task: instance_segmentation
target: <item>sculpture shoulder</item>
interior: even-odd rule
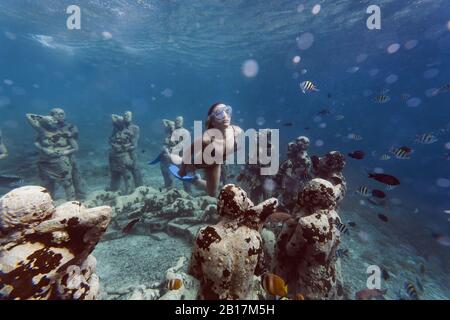
[[[134,132],[140,132],[140,128],[139,126],[135,124],[131,124],[130,127],[130,129]]]
[[[208,251],[210,247],[216,243],[217,243],[221,242],[224,237],[223,231],[223,227],[219,224],[217,225],[212,225],[203,227],[198,231],[195,243],[195,247],[198,249],[204,250]]]
[[[328,223],[328,217],[327,215],[323,213],[318,212],[305,216],[301,217],[298,221],[301,226],[309,228],[313,228],[320,229],[319,226],[323,225]]]
[[[74,133],[78,133],[79,131],[78,132],[78,127],[76,125],[69,123],[65,126],[66,130],[68,130],[70,132]]]
[[[78,139],[79,132],[77,126],[73,124],[69,123],[68,123],[63,127],[63,131],[67,133],[68,133],[71,138]]]

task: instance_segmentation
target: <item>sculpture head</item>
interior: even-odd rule
[[[332,151],[328,153],[321,159],[325,170],[331,172],[329,173],[338,172],[342,172],[346,164],[344,155],[338,151]]]
[[[309,148],[310,142],[309,138],[305,136],[300,136],[296,138],[295,142],[298,150],[301,151],[305,151]]]
[[[218,214],[222,217],[226,217],[230,219],[236,219],[243,216],[249,208],[253,207],[253,203],[248,197],[246,192],[241,188],[232,184],[226,184],[222,189],[219,196],[218,201],[217,208]]]
[[[297,205],[302,209],[309,213],[313,213],[317,210],[333,210],[336,206],[337,195],[335,191],[335,188],[332,183],[326,180],[319,178],[315,178],[307,183],[302,190],[298,193]]]
[[[218,214],[222,217],[238,222],[238,224],[246,226],[256,230],[261,230],[265,221],[270,215],[274,213],[278,206],[278,200],[275,198],[268,199],[256,205],[249,199],[246,192],[241,188],[233,184],[227,184],[222,189],[219,196],[217,207]]]
[[[50,116],[59,124],[63,124],[65,121],[66,116],[64,110],[60,108],[53,108],[50,112]]]
[[[175,129],[179,129],[183,127],[184,120],[182,116],[179,116],[175,118]]]
[[[131,124],[132,120],[132,112],[130,111],[126,111],[123,116],[123,119],[126,125]]]

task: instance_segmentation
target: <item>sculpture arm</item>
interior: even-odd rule
[[[8,155],[8,151],[5,145],[0,141],[0,160],[5,159]]]
[[[3,143],[2,134],[1,129],[0,131],[0,160],[1,160],[7,157],[8,155],[8,151],[6,147]]]
[[[71,148],[62,152],[63,155],[70,155],[79,151],[79,147],[77,141],[73,138],[72,137],[69,141],[70,145]]]
[[[174,126],[174,122],[170,120],[166,119],[164,119],[162,120],[164,127],[173,126]]]
[[[51,148],[47,148],[42,146],[39,142],[35,142],[34,144],[36,147],[38,149],[46,155],[52,157],[57,157],[61,155],[59,151],[56,151]]]
[[[140,136],[140,128],[138,126],[134,126],[134,134],[132,138],[132,147],[133,145],[134,149],[137,149],[138,145],[138,143]]]
[[[26,118],[27,120],[34,129],[38,130],[42,130],[41,123],[41,122],[44,118],[43,116],[34,114],[26,114]]]

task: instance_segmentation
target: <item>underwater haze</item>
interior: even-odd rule
[[[378,265],[383,271],[382,289],[388,289],[383,299],[412,299],[406,284],[413,282],[421,299],[449,300],[450,294],[450,2],[446,0],[311,0],[306,1],[262,0],[87,0],[77,4],[81,11],[80,29],[68,30],[66,9],[74,2],[63,0],[1,0],[0,5],[0,129],[9,154],[0,164],[0,174],[21,176],[25,185],[42,185],[37,165],[36,132],[27,121],[25,114],[47,115],[55,106],[64,109],[68,122],[75,124],[79,131],[77,159],[80,173],[86,184],[87,198],[109,187],[110,177],[108,157],[112,129],[111,114],[133,113],[133,122],[141,128],[137,155],[144,185],[160,190],[165,185],[159,167],[147,165],[160,153],[165,135],[162,120],[184,116],[184,127],[191,130],[195,121],[205,121],[209,107],[218,100],[232,107],[232,122],[244,129],[280,129],[280,163],[285,160],[288,143],[302,134],[310,139],[309,154],[321,156],[335,149],[345,155],[346,195],[337,211],[351,232],[342,236],[341,246],[349,251],[341,259],[346,298],[351,299],[366,286],[368,265]],[[122,299],[120,289],[159,281],[180,256],[191,257],[192,244],[175,235],[156,237],[137,232],[101,241],[94,251],[104,299]],[[380,28],[369,29],[367,7],[377,5],[380,9]],[[368,177],[373,172],[399,178],[401,184],[393,188]],[[362,188],[381,191],[386,197],[368,196]],[[64,189],[57,188],[55,200],[64,203]],[[309,81],[317,90],[301,90]],[[0,185],[1,195],[11,190]],[[232,176],[226,182],[239,184]],[[176,180],[176,188],[183,189],[182,184]]]

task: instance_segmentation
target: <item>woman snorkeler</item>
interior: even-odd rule
[[[227,154],[231,154],[237,151],[236,137],[244,132],[240,127],[231,124],[232,108],[224,103],[218,102],[209,107],[206,123],[206,130],[202,136],[201,141],[197,140],[190,147],[190,153],[189,149],[185,149],[178,174],[182,177],[186,176],[188,172],[194,172],[198,169],[204,169],[205,180],[201,179],[197,174],[193,182],[195,186],[206,191],[208,195],[215,197],[219,185],[221,174],[221,165],[225,162]],[[217,152],[224,156],[219,158],[222,161],[215,161]],[[202,148],[193,148],[197,144],[201,144]],[[176,163],[180,161],[172,161]]]

